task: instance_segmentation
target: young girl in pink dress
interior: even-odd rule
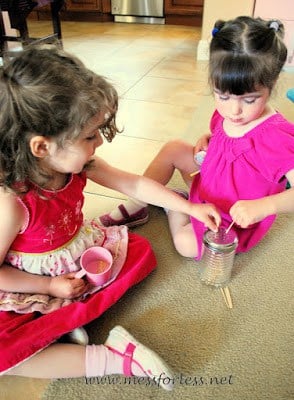
[[[258,243],[267,234],[278,213],[294,212],[294,125],[286,120],[281,114],[270,106],[268,102],[287,56],[287,50],[283,40],[283,25],[278,21],[266,21],[249,17],[239,17],[233,20],[216,22],[210,46],[209,79],[213,90],[216,108],[210,123],[211,134],[201,138],[195,147],[180,140],[173,141],[166,144],[147,169],[144,175],[166,185],[170,181],[175,169],[179,170],[190,189],[190,200],[197,204],[213,203],[219,210],[222,217],[222,226],[227,227],[233,222],[239,239],[238,252],[246,252]],[[170,210],[168,216],[171,232],[175,246],[181,255],[200,259],[203,251],[202,238],[206,228],[202,222],[186,215]],[[148,218],[146,204],[129,199],[123,206],[131,217],[123,218],[118,209],[99,218],[105,226],[131,222],[132,226],[143,221],[132,216],[142,214],[140,210],[145,210],[145,219]],[[196,170],[194,155],[204,148],[207,152],[200,173],[191,178],[190,174]],[[292,188],[285,190],[288,180]]]
[[[120,298],[129,287],[144,278],[156,266],[155,258],[147,241],[128,232],[124,226],[106,228],[99,225],[98,220],[85,221],[82,214],[83,192],[87,179],[146,201],[178,211],[182,210],[200,219],[212,229],[216,230],[221,218],[213,205],[194,205],[156,182],[112,167],[95,155],[95,151],[103,142],[102,136],[111,142],[118,130],[114,121],[118,102],[116,90],[103,78],[87,69],[79,60],[53,47],[29,47],[0,69],[0,239],[0,373],[45,378],[77,377],[81,376],[92,377],[115,373],[148,377],[166,389],[171,389],[173,382],[172,373],[158,355],[134,339],[126,330],[119,326],[112,330],[104,345],[87,345],[86,333],[78,329],[80,344],[55,342],[61,336],[93,320]],[[75,276],[80,269],[79,259],[84,250],[94,245],[103,246],[111,252],[114,259],[112,274],[107,286],[94,288]]]

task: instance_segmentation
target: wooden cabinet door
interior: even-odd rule
[[[66,3],[66,9],[69,11],[98,11],[102,12],[102,6],[101,1],[103,0],[67,0]]]
[[[198,14],[203,11],[203,6],[204,0],[165,0],[165,13],[168,14],[184,14],[188,15],[191,14],[193,15]]]
[[[203,8],[204,0],[165,0],[165,19],[167,24],[176,24],[196,26],[201,26],[202,22]]]
[[[64,0],[64,5],[60,12],[61,18],[65,20],[80,21],[96,21],[100,22],[113,21],[113,17],[111,14],[111,0]],[[44,6],[40,7],[36,7],[36,17],[39,19],[51,19],[50,6]]]
[[[101,0],[102,8],[102,12],[105,13],[111,13],[111,0]]]

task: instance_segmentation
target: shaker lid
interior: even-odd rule
[[[203,241],[205,245],[212,249],[216,250],[225,251],[230,251],[236,247],[238,243],[238,240],[236,232],[232,229],[227,233],[225,228],[219,228],[218,232],[214,232],[210,230],[206,231],[204,235]]]

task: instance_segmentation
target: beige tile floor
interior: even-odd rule
[[[110,163],[132,172],[142,173],[147,165],[165,142],[173,138],[184,137],[193,142],[208,128],[208,119],[213,105],[207,85],[207,63],[196,61],[197,42],[201,32],[199,28],[179,26],[129,24],[70,22],[62,22],[64,48],[80,57],[88,67],[110,79],[117,87],[120,97],[120,108],[118,114],[118,124],[125,129],[111,144],[106,143],[96,151]],[[39,400],[49,381],[15,377],[0,377],[1,400]],[[85,214],[90,217],[111,209],[125,196],[89,183],[86,190]],[[294,104],[285,98],[286,89],[294,86],[294,71],[283,72],[277,90],[273,97],[274,104],[288,119],[294,122]],[[39,37],[51,33],[50,23],[43,21],[30,21],[29,26],[31,36]],[[198,108],[200,110],[198,119],[193,116]]]

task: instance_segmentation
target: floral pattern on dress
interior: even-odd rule
[[[45,227],[45,238],[43,240],[44,243],[50,243],[51,246],[53,243],[54,234],[56,230],[56,228],[54,224],[50,224],[49,226]]]
[[[97,219],[90,221],[84,221],[82,227],[74,239],[61,248],[54,251],[36,254],[9,252],[5,260],[15,267],[35,274],[55,276],[80,270],[79,259],[83,251],[92,246],[97,245],[107,248],[111,253],[113,257],[112,273],[110,279],[103,286],[97,287],[90,287],[88,292],[82,296],[72,300],[57,298],[47,295],[27,293],[12,293],[0,291],[0,311],[14,311],[20,313],[27,313],[35,311],[45,314],[76,301],[81,301],[88,295],[100,290],[115,280],[123,266],[127,255],[128,237],[127,226],[117,226],[106,228],[98,225]]]

